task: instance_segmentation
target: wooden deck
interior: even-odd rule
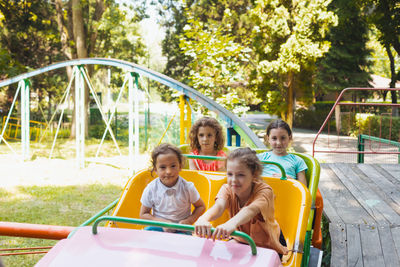
[[[329,163],[321,165],[321,174],[319,187],[324,199],[324,213],[330,222],[329,228],[331,239],[331,266],[366,266],[377,267],[384,266],[391,267],[400,265],[400,164],[358,164]]]

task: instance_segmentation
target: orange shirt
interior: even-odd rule
[[[249,199],[244,206],[248,208],[260,211],[257,215],[248,222],[239,226],[237,230],[244,232],[249,235],[255,242],[257,246],[273,249],[282,255],[284,252],[284,247],[279,243],[280,228],[274,216],[274,196],[272,188],[262,181],[257,181],[253,183],[253,187],[251,195]],[[232,191],[228,185],[224,184],[219,191],[215,199],[221,198],[227,200],[227,208],[231,218],[237,214],[240,210],[239,199]],[[234,237],[237,241],[247,243],[239,237]]]

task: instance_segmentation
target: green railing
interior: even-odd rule
[[[68,238],[72,237],[78,229],[82,227],[87,226],[92,223],[101,216],[105,214],[105,213],[109,211],[116,206],[119,200],[119,198],[118,198],[115,200],[100,211],[83,223],[79,226],[74,229],[68,236]]]
[[[169,223],[156,221],[139,219],[114,216],[102,216],[95,221],[92,227],[92,232],[94,235],[98,233],[97,226],[102,221],[110,221],[128,223],[142,225],[146,225],[153,226],[162,227],[180,230],[193,232],[195,231],[195,227],[191,225],[180,224],[174,223]],[[231,232],[231,236],[235,236],[240,237],[247,241],[251,248],[252,255],[257,255],[257,250],[256,245],[250,236],[242,232],[238,231]],[[211,232],[215,232],[215,228],[211,228]]]
[[[398,142],[390,140],[372,136],[361,134],[358,137],[358,151],[363,152],[364,152],[365,148],[365,145],[364,140],[368,140],[382,143],[387,144],[398,147],[400,153],[400,142]],[[364,153],[359,153],[357,158],[357,162],[360,163],[364,163]],[[400,154],[398,154],[398,162],[400,165]]]
[[[187,154],[183,154],[183,156],[189,159],[193,159],[208,160],[214,160],[223,161],[227,159],[224,157],[211,156],[197,155]],[[269,164],[277,166],[280,170],[282,175],[281,180],[287,180],[286,172],[285,171],[283,167],[279,163],[271,161],[261,161],[261,163],[265,164]]]

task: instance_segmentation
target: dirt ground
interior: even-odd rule
[[[97,158],[99,159],[88,158],[84,169],[77,168],[75,159],[48,159],[43,157],[39,157],[31,161],[22,161],[19,156],[11,154],[0,154],[0,187],[4,188],[21,185],[23,186],[32,185],[65,185],[88,184],[98,183],[103,184],[112,184],[124,186],[133,172],[129,167],[128,156],[120,156],[109,158]],[[312,131],[295,129],[293,134],[294,140],[293,146],[296,151],[312,155],[312,144],[316,133]],[[325,154],[321,153],[314,156],[322,163],[329,162],[340,162],[357,163],[356,154]],[[397,155],[366,155],[365,163],[397,163]],[[137,171],[149,167],[149,154],[143,154],[133,161],[136,163],[134,167]],[[336,138],[325,134],[321,134],[318,143],[324,147],[330,147],[338,145]],[[347,137],[341,144],[342,148],[353,150],[356,145],[356,139]]]
[[[50,159],[44,158],[38,158],[32,161],[22,161],[19,157],[12,154],[2,154],[0,157],[0,187],[7,188],[7,187],[36,185],[40,186],[45,185],[65,185],[88,184],[98,183],[103,184],[112,184],[124,186],[132,174],[132,170],[129,170],[127,157],[102,158],[95,161],[91,159],[85,164],[85,168],[78,169],[75,160]],[[141,155],[135,160],[138,169],[148,167],[148,155]]]

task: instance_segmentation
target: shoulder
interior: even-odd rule
[[[157,178],[153,180],[149,183],[148,183],[143,192],[143,194],[149,194],[155,192],[159,190],[160,186],[159,184],[161,183],[159,178]]]
[[[226,156],[226,153],[222,150],[221,150],[217,152],[217,156],[222,157]]]
[[[254,198],[268,198],[268,199],[273,197],[273,191],[271,187],[266,183],[261,180],[260,181],[256,181],[254,184],[253,192]]]
[[[266,160],[270,158],[271,156],[271,151],[266,151],[268,152],[265,152],[257,154],[257,157],[261,160]]]
[[[193,150],[189,153],[195,155],[199,155],[199,153],[197,149]]]
[[[228,198],[233,195],[233,193],[229,186],[227,185],[229,184],[223,184],[219,190],[219,192],[217,194],[217,198],[229,199]]]
[[[180,176],[179,176],[178,180],[179,186],[183,188],[185,190],[191,190],[195,189],[196,191],[196,189],[193,182],[186,181],[185,179]]]
[[[305,164],[305,161],[299,156],[292,154],[288,154],[291,158],[291,159],[297,163],[298,164]]]

